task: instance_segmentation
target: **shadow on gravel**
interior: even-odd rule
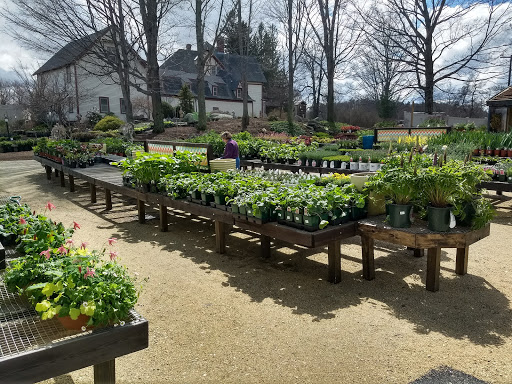
[[[178,251],[185,257],[195,262],[206,272],[213,270],[221,271],[227,279],[223,286],[243,292],[256,303],[268,299],[278,304],[291,309],[293,313],[310,315],[315,322],[333,318],[340,309],[358,305],[364,302],[388,311],[394,316],[414,324],[417,332],[423,334],[438,332],[448,337],[468,340],[477,345],[502,345],[512,334],[512,312],[507,297],[481,277],[472,275],[458,276],[454,273],[455,261],[443,251],[442,262],[451,261],[449,268],[443,266],[439,292],[433,293],[425,290],[426,257],[415,259],[410,251],[384,243],[376,242],[376,279],[372,281],[362,279],[359,238],[355,237],[342,242],[342,267],[348,263],[356,263],[358,270],[354,273],[342,271],[342,282],[334,285],[325,281],[327,274],[327,256],[325,248],[313,250],[278,242],[273,243],[271,260],[264,260],[259,258],[259,239],[254,234],[233,232],[227,238],[227,253],[223,255],[215,253],[214,223],[179,212],[169,215],[169,232],[163,233],[158,230],[158,211],[153,206],[146,209],[147,216],[156,218],[145,222],[143,229],[137,222],[137,213],[134,200],[113,195],[113,211],[105,211],[102,190],[98,189],[98,203],[90,204],[88,184],[76,180],[76,193],[71,194],[60,187],[57,180],[48,183],[42,170],[40,174],[27,176],[45,192],[63,197],[103,218],[117,232],[116,237],[130,243],[151,242],[169,251]],[[412,276],[421,276],[421,282],[410,284],[403,279]],[[141,255],[141,262],[147,262],[142,258],[150,255]],[[352,255],[347,255],[349,247]]]

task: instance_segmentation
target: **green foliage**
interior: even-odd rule
[[[378,111],[378,114],[380,118],[387,119],[391,118],[395,115],[396,111],[396,103],[394,100],[390,99],[388,95],[382,94],[379,99],[377,107]]]
[[[270,130],[274,132],[280,133],[284,132],[288,134],[290,136],[297,136],[303,134],[304,130],[303,126],[300,124],[295,122],[290,125],[287,121],[274,121],[270,123]]]
[[[382,128],[395,127],[397,126],[397,122],[393,120],[383,120],[383,121],[375,123],[374,126],[374,128]]]
[[[86,119],[88,127],[92,128],[93,127],[104,117],[99,113],[92,111],[88,111],[86,114]]]
[[[114,116],[106,116],[103,118],[95,124],[94,129],[94,130],[99,131],[105,132],[108,131],[118,130],[124,123],[122,120]]]
[[[173,118],[175,114],[175,111],[173,107],[168,103],[164,101],[162,101],[161,106],[162,106],[162,110],[163,118],[165,119],[169,118]]]
[[[193,95],[188,86],[188,85],[184,84],[180,90],[178,94],[178,98],[180,101],[180,107],[183,112],[184,116],[185,115],[194,111],[194,99]]]

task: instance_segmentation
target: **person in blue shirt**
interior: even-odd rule
[[[239,148],[237,143],[232,137],[231,133],[226,131],[221,134],[222,139],[226,144],[223,156],[220,158],[227,159],[235,159],[236,161],[236,168],[240,170],[240,165]]]

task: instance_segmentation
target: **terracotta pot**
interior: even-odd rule
[[[503,150],[500,151],[500,156],[503,157],[507,157],[507,155],[508,151],[503,149]]]
[[[494,156],[500,156],[500,150],[498,149],[495,149],[494,152],[493,150]]]
[[[489,149],[485,150],[485,155],[488,156],[492,156],[493,154],[493,150]]]
[[[476,149],[473,151],[473,155],[475,156],[478,156],[480,153],[480,149]]]
[[[86,327],[87,322],[88,322],[90,317],[83,314],[80,314],[77,319],[78,320],[72,320],[70,316],[61,317],[57,316],[58,321],[67,329],[70,330],[82,330],[82,327]]]
[[[509,149],[507,152],[508,157],[512,157],[512,150]]]

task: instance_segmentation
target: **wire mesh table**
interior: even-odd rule
[[[115,358],[143,349],[148,347],[148,322],[133,310],[125,324],[84,331],[67,331],[56,319],[42,320],[24,297],[8,292],[0,274],[0,383],[31,383],[54,377],[92,365],[94,366],[94,383],[115,383]]]

